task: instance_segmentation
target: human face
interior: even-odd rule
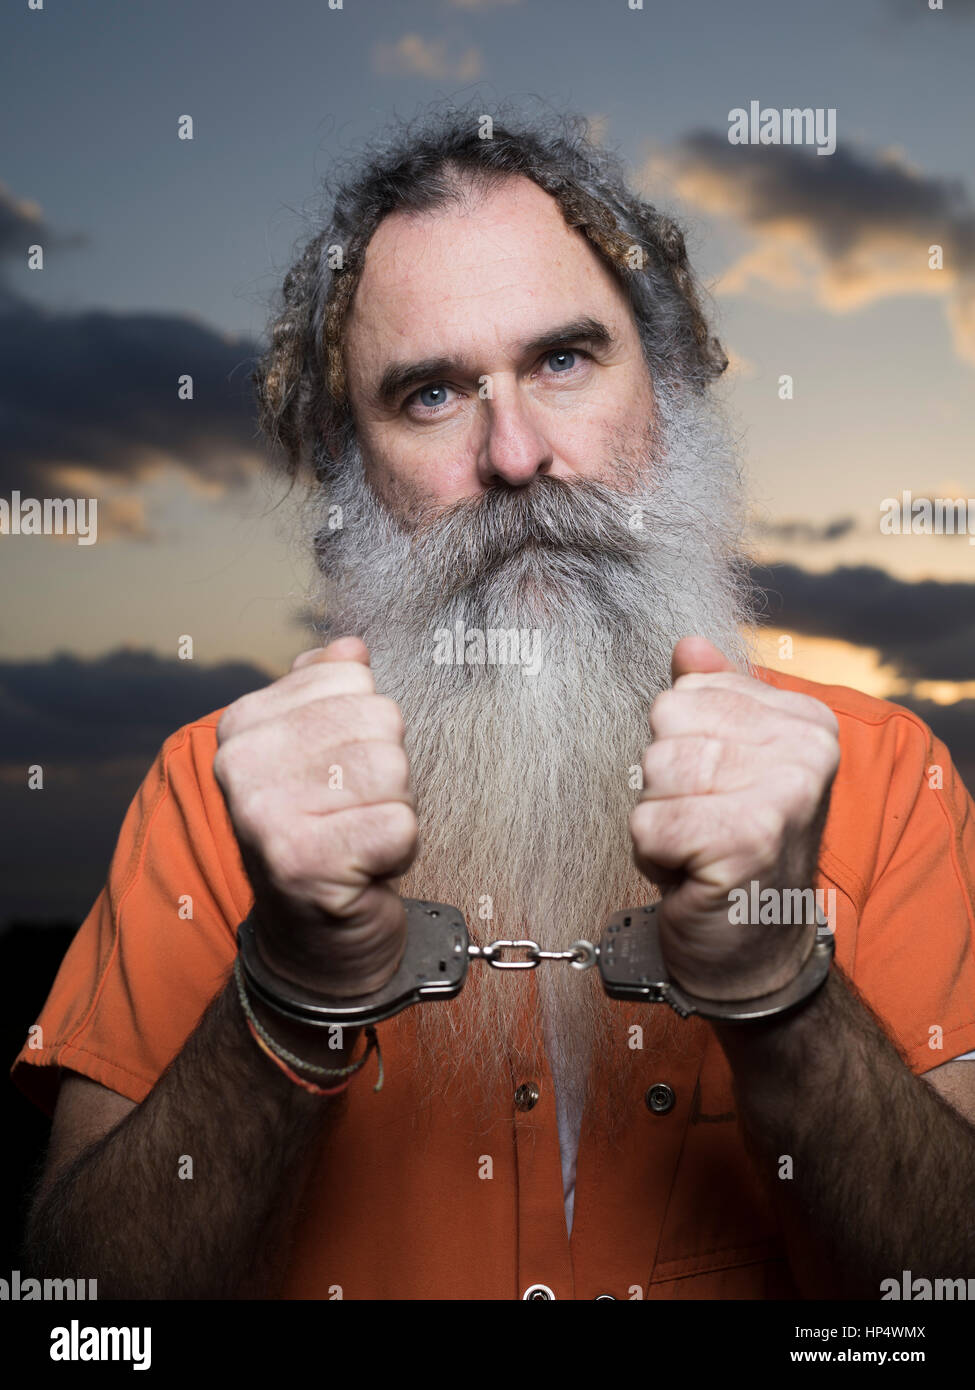
[[[402,520],[484,492],[501,481],[516,488],[543,474],[569,481],[582,478],[618,485],[613,456],[629,457],[645,443],[653,417],[653,393],[633,314],[623,292],[582,233],[567,226],[555,201],[528,178],[515,177],[468,205],[424,214],[392,214],[381,222],[369,244],[347,328],[345,362],[351,405],[370,483]]]

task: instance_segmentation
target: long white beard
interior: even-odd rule
[[[359,451],[352,450],[338,483],[316,499],[311,520],[321,573],[315,599],[322,642],[353,632],[368,644],[377,690],[396,700],[403,714],[421,834],[417,858],[398,886],[402,896],[447,902],[463,911],[474,941],[530,938],[546,949],[564,949],[579,938],[597,940],[607,914],[654,899],[657,891],[634,867],[627,818],[638,797],[639,766],[649,737],[648,712],[655,696],[670,684],[670,654],[679,637],[701,633],[746,671],[750,657],[741,629],[750,617],[741,551],[745,499],[728,427],[715,402],[658,389],[655,428],[639,458],[614,457],[615,485],[539,477],[524,488],[497,487],[445,509],[397,519],[367,484]],[[540,1076],[541,1031],[524,1051],[514,1041],[528,972],[498,971],[475,962],[459,998],[413,1009],[417,1082],[446,1095],[460,1081],[474,1094],[484,1123],[500,1089]],[[624,1076],[592,1095],[588,1085],[592,1053],[625,1043],[620,1007],[604,995],[597,972],[543,962],[535,973],[546,1020],[548,1056],[558,1067],[563,1102],[576,1116],[589,1103],[611,1133],[621,1112]],[[507,649],[508,663],[481,660],[469,633],[491,629],[538,634]],[[536,657],[540,641],[537,675],[510,659]]]

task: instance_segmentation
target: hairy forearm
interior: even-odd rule
[[[749,1151],[773,1196],[784,1228],[797,1284],[807,1297],[879,1298],[881,1280],[907,1270],[930,1279],[975,1275],[975,1232],[968,1215],[975,1209],[975,1129],[922,1079],[912,1074],[879,1022],[837,965],[813,1000],[792,1015],[758,1024],[714,1026],[733,1071],[739,1114]]]
[[[271,1296],[281,1276],[303,1184],[324,1131],[345,1103],[344,1095],[320,1098],[295,1085],[264,1055],[248,1031],[232,976],[180,1053],[141,1104],[58,1174],[31,1212],[26,1235],[27,1256],[34,1269],[83,1269],[98,1280],[99,1298],[197,1299]],[[324,1054],[310,1035],[302,1052],[295,1032],[261,1012],[270,1033],[306,1059],[331,1067],[345,1066],[359,1032],[345,1034],[345,1050]]]

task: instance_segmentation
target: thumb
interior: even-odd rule
[[[367,646],[361,639],[353,635],[345,635],[334,640],[326,647],[315,648],[301,653],[297,656],[292,664],[292,672],[306,665],[322,662],[357,661],[365,665],[370,665],[370,658]]]
[[[680,639],[674,648],[671,661],[672,679],[674,683],[682,675],[693,673],[712,673],[726,671],[735,672],[738,668],[713,644],[701,636],[691,636]]]

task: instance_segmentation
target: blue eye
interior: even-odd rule
[[[428,408],[434,408],[445,403],[446,397],[446,387],[442,385],[432,385],[422,388],[418,393],[417,398],[420,404]],[[435,399],[423,399],[430,396],[435,397]]]
[[[548,355],[547,361],[551,365],[553,361],[562,361],[563,365],[554,367],[554,370],[559,371],[570,369],[575,365],[574,359],[576,355],[574,351],[567,349],[554,351]],[[566,363],[565,359],[573,359],[573,360]]]

